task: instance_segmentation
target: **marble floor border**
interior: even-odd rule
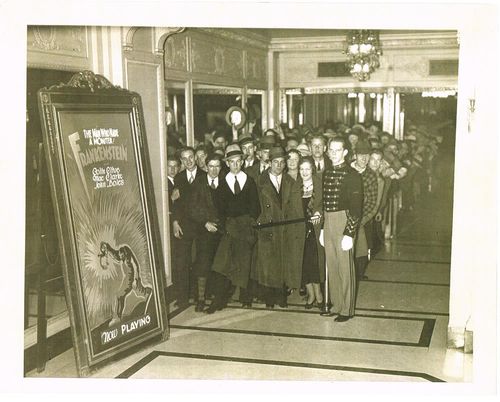
[[[267,360],[262,359],[246,358],[230,356],[224,356],[204,354],[198,354],[174,352],[154,351],[149,354],[115,377],[118,379],[127,379],[145,367],[154,360],[159,357],[174,357],[231,362],[283,366],[300,368],[321,369],[326,370],[355,372],[397,376],[414,377],[421,378],[431,382],[447,382],[441,379],[425,373],[417,372],[380,369],[365,367],[342,366],[323,364],[308,363],[289,361]]]
[[[432,247],[447,248],[451,248],[451,244],[441,243],[431,243],[411,242],[402,241],[395,239],[391,239],[393,240],[389,240],[390,243],[396,245],[408,246],[423,247]]]
[[[170,329],[175,329],[199,331],[240,334],[263,336],[284,337],[288,338],[303,339],[321,340],[341,342],[352,342],[359,343],[378,344],[394,346],[419,347],[425,348],[429,347],[434,329],[436,319],[426,318],[398,317],[390,316],[380,316],[359,314],[355,317],[373,318],[376,319],[387,319],[411,321],[422,321],[423,325],[419,340],[418,342],[387,341],[383,340],[362,338],[334,337],[319,335],[293,334],[289,333],[238,329],[211,327],[192,326],[188,325],[170,324]],[[310,313],[305,311],[283,310],[279,310],[280,312],[299,313]],[[263,308],[258,308],[252,307],[251,310],[258,310],[269,311]],[[236,307],[228,306],[228,308],[240,308]]]
[[[372,282],[385,283],[398,284],[417,285],[438,286],[446,287],[450,287],[450,285],[449,284],[441,283],[435,283],[421,282],[401,281],[390,281],[386,280],[368,279],[362,279],[359,281],[364,282]]]
[[[388,262],[407,263],[430,264],[437,264],[450,265],[451,263],[452,262],[446,261],[438,261],[418,260],[407,260],[403,259],[385,258],[375,258],[370,261],[384,261]]]

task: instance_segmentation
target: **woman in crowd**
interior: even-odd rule
[[[287,167],[287,173],[296,181],[299,175],[299,170],[300,152],[295,149],[291,149],[286,153],[287,157],[286,161]]]
[[[306,309],[311,309],[316,302],[320,310],[324,301],[320,285],[325,279],[325,257],[324,250],[319,241],[322,204],[322,173],[314,174],[314,163],[311,157],[304,157],[299,164],[300,180],[302,187],[302,200],[305,216],[310,218],[306,227],[306,235],[303,258],[302,281],[306,285],[307,293]]]

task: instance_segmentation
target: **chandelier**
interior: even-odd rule
[[[370,30],[354,30],[348,32],[347,39],[347,47],[345,51],[347,55],[348,59],[346,63],[352,76],[360,81],[365,81],[369,79],[372,72],[373,72],[380,66],[379,57],[382,53],[379,40],[379,35],[378,31]]]

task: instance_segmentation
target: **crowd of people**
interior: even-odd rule
[[[323,315],[334,316],[336,321],[343,322],[353,318],[359,281],[366,278],[366,269],[370,260],[383,246],[386,213],[390,198],[399,191],[402,195],[402,209],[411,212],[422,193],[430,190],[433,174],[432,165],[442,138],[428,133],[424,128],[409,124],[403,140],[397,140],[376,123],[349,127],[341,123],[312,128],[306,125],[289,130],[285,125],[269,129],[258,135],[234,131],[216,130],[204,136],[205,141],[192,147],[181,144],[169,145],[167,167],[171,224],[172,279],[177,291],[176,299],[179,305],[187,305],[191,296],[195,301],[195,311],[211,314],[226,307],[238,287],[241,306],[248,309],[256,301],[263,302],[269,310],[277,305],[285,309],[291,292],[298,291],[304,298],[306,309],[318,308]]]

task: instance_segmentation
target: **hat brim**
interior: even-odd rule
[[[232,122],[232,117],[233,113],[241,115],[240,116],[240,123],[236,125],[235,124],[236,129],[239,129],[245,126],[246,122],[246,115],[245,111],[241,108],[237,106],[232,106],[227,110],[226,114],[225,119],[228,125],[232,127],[233,123]]]
[[[239,151],[232,151],[228,153],[228,155],[223,159],[226,161],[233,158],[238,157],[243,157],[243,153]]]

